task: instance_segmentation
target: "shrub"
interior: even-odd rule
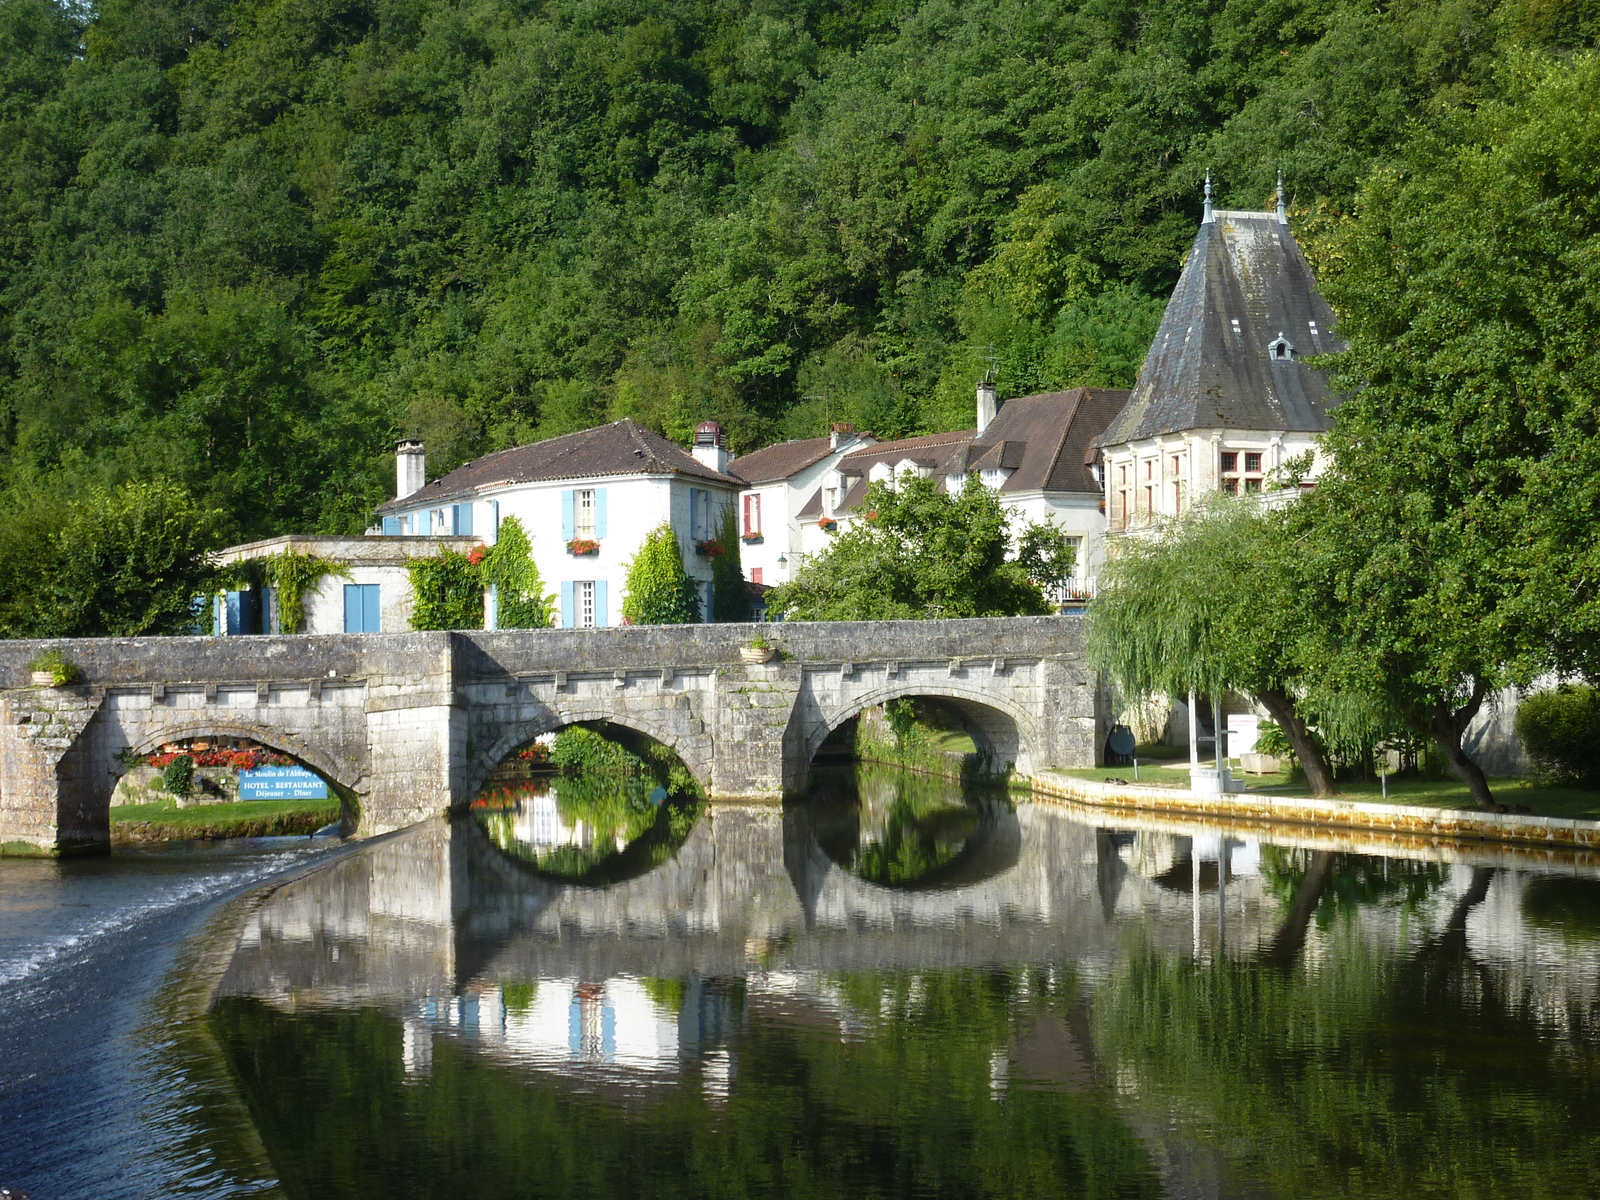
[[[495,546],[482,556],[479,574],[483,582],[497,588],[497,627],[501,629],[524,629],[547,628],[552,624],[553,607],[531,552],[531,539],[517,517],[507,517],[500,525]]]
[[[164,769],[162,775],[162,786],[165,791],[175,796],[183,796],[190,791],[193,783],[195,763],[192,757],[185,754],[176,756]]]
[[[1556,689],[1532,694],[1523,699],[1516,718],[1516,731],[1536,776],[1542,782],[1562,782],[1600,785],[1600,691],[1585,685],[1564,685]]]
[[[649,533],[629,566],[622,609],[625,622],[633,624],[668,624],[699,623],[701,616],[696,588],[684,570],[681,548],[670,525],[664,524]]]
[[[414,596],[414,606],[410,624],[413,630],[458,630],[481,629],[483,625],[482,589],[477,570],[465,555],[441,547],[440,555],[407,559],[407,567]]]
[[[316,590],[323,578],[331,576],[350,580],[348,567],[309,553],[301,554],[289,548],[279,554],[268,558],[263,563],[265,578],[276,591],[280,632],[287,634],[301,633],[305,618],[305,596]]]

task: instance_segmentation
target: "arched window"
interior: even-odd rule
[[[1277,338],[1268,345],[1269,359],[1276,360],[1292,360],[1294,353],[1294,348],[1281,332]]]

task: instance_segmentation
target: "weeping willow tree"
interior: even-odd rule
[[[545,593],[542,578],[532,555],[531,540],[517,517],[508,517],[500,524],[495,546],[484,555],[479,567],[481,581],[496,588],[496,626],[501,629],[524,629],[547,628],[551,626],[553,613],[552,597]]]
[[[1253,502],[1220,496],[1176,520],[1155,537],[1122,539],[1101,577],[1102,588],[1088,615],[1088,652],[1127,695],[1240,692],[1260,702],[1286,732],[1315,796],[1331,795],[1335,789],[1328,757],[1306,720],[1306,697],[1310,687],[1300,643],[1305,623],[1298,607],[1292,548],[1286,544],[1278,514],[1260,511]]]

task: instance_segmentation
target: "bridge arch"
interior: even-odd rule
[[[341,762],[321,749],[282,729],[238,720],[189,717],[166,724],[140,729],[138,736],[129,739],[131,752],[140,755],[154,754],[162,744],[212,737],[235,737],[246,738],[298,760],[341,788],[354,792],[360,782],[360,769],[350,764]]]
[[[973,686],[957,678],[946,682],[895,680],[865,692],[853,693],[843,703],[820,706],[821,723],[811,734],[804,748],[804,759],[808,765],[822,744],[833,731],[868,708],[902,698],[923,698],[942,702],[958,712],[997,771],[1009,765],[1021,775],[1031,774],[1038,733],[1032,716],[1000,691]]]
[[[477,754],[470,763],[464,796],[469,799],[477,795],[490,775],[512,751],[538,737],[572,725],[589,724],[610,724],[650,738],[674,752],[702,788],[709,787],[711,780],[709,745],[686,745],[685,741],[706,742],[704,737],[683,739],[666,722],[654,720],[650,711],[628,709],[580,699],[574,704],[544,704],[541,711],[519,720],[506,723],[487,749]]]

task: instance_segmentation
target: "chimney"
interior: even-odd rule
[[[837,451],[842,443],[848,440],[853,440],[854,426],[850,423],[834,423],[831,427],[829,438],[830,442],[830,451]]]
[[[396,499],[403,499],[421,489],[425,482],[425,455],[423,442],[418,439],[402,439],[396,445],[397,483]]]
[[[726,470],[730,457],[726,447],[725,435],[721,426],[713,420],[700,423],[695,432],[692,453],[694,458],[703,465],[720,473]]]
[[[996,385],[987,375],[977,386],[977,432],[981,435],[996,416],[998,407]]]

